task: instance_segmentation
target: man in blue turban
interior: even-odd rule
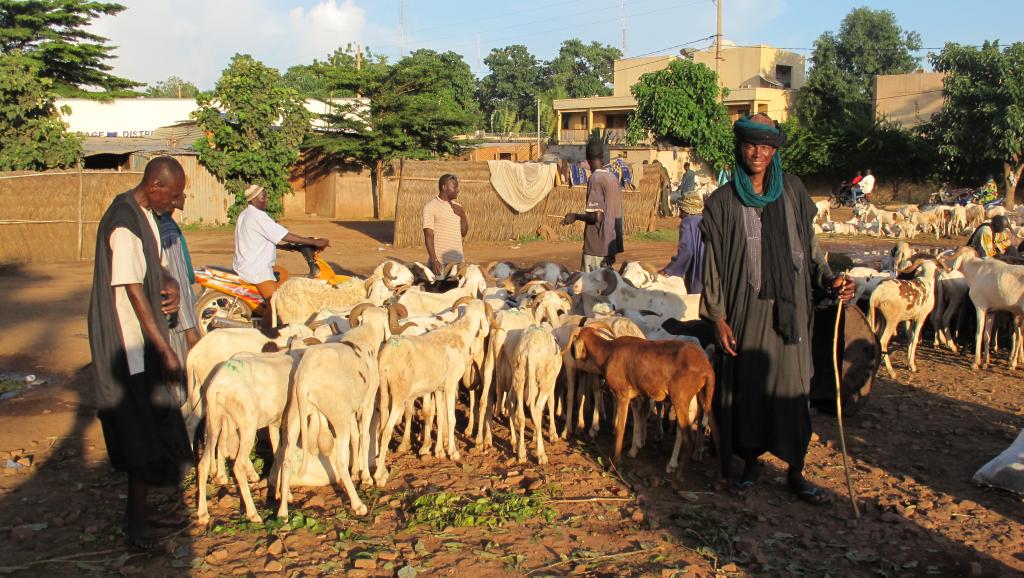
[[[704,288],[700,315],[715,325],[720,357],[714,403],[723,473],[728,478],[734,453],[746,463],[737,488],[742,490],[752,487],[759,476],[759,456],[768,451],[789,464],[787,489],[803,500],[817,505],[829,501],[827,493],[805,481],[802,471],[811,433],[808,393],[813,370],[810,337],[813,318],[812,287],[833,288],[847,301],[853,294],[853,281],[833,274],[812,230],[815,207],[799,178],[783,173],[778,153],[786,138],[779,125],[764,114],[740,118],[734,125],[735,145],[735,168],[732,179],[708,196],[700,226],[705,243]]]

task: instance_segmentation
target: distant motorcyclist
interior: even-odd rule
[[[984,185],[981,186],[975,196],[975,202],[979,204],[985,204],[994,201],[998,198],[998,187],[993,176],[989,175]]]
[[[248,206],[240,214],[235,225],[235,253],[233,263],[233,268],[238,276],[255,286],[267,305],[279,285],[273,271],[276,260],[276,247],[282,243],[290,243],[313,246],[320,250],[329,246],[328,239],[305,237],[289,232],[286,228],[274,221],[266,212],[269,197],[263,187],[258,185],[250,185],[243,194]],[[263,316],[263,328],[270,328],[273,324],[271,316],[265,312]]]

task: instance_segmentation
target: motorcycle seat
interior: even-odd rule
[[[207,268],[221,273],[230,275],[237,276],[237,274],[232,268],[219,266],[215,265],[207,265]]]

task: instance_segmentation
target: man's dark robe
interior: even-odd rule
[[[111,286],[112,264],[111,235],[116,228],[125,228],[141,240],[146,263],[143,292],[153,313],[158,328],[166,337],[168,333],[167,321],[161,310],[162,270],[158,243],[143,211],[129,191],[117,196],[102,218],[98,227],[92,292],[88,316],[89,337],[93,362],[97,408],[111,464],[116,470],[136,473],[149,484],[173,484],[180,479],[191,458],[190,446],[180,411],[171,400],[174,383],[163,378],[159,353],[149,340],[145,339],[144,358],[145,372],[130,375],[115,299],[115,288]]]
[[[712,321],[725,317],[737,341],[735,358],[723,353],[716,375],[716,387],[713,406],[718,429],[723,472],[727,477],[731,470],[731,455],[741,451],[768,451],[792,465],[802,466],[811,434],[808,398],[812,367],[810,336],[813,317],[812,283],[824,288],[833,277],[813,233],[812,224],[816,209],[801,181],[793,176],[785,175],[783,194],[777,202],[785,202],[792,257],[797,270],[795,297],[799,342],[788,346],[773,326],[773,301],[759,299],[760,251],[763,246],[759,236],[748,241],[748,235],[760,229],[760,213],[746,211],[730,181],[718,189],[707,199],[700,227],[705,241],[704,290],[701,305],[702,316]]]

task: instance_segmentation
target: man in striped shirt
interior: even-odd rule
[[[439,193],[423,207],[423,225],[424,237],[429,259],[428,265],[437,276],[441,273],[443,264],[464,262],[463,239],[468,231],[468,221],[462,206],[456,200],[459,194],[459,180],[455,174],[444,174],[439,179]]]

